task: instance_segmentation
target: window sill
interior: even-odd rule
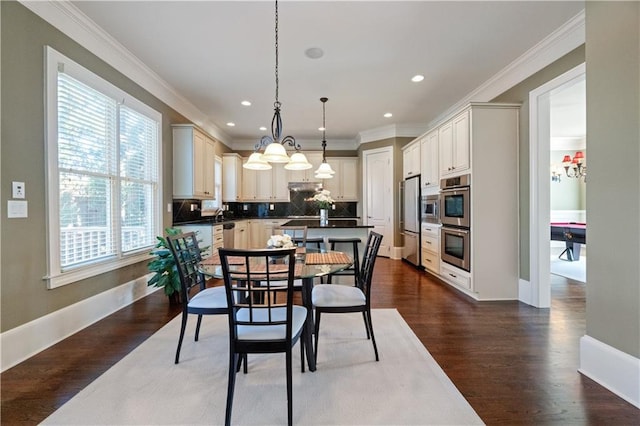
[[[123,267],[152,259],[147,250],[146,252],[130,255],[125,258],[109,261],[105,261],[95,264],[86,266],[66,272],[55,275],[46,276],[42,279],[47,282],[47,289],[53,289],[102,274],[110,272]]]

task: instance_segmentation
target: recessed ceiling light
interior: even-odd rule
[[[323,50],[320,48],[316,47],[312,47],[305,50],[305,54],[308,58],[313,59],[317,59],[321,58],[324,54]]]
[[[226,125],[230,127],[234,127],[235,125],[235,123],[231,122],[227,122]]]
[[[251,102],[249,101],[245,100],[240,103],[244,106],[251,106]]]
[[[318,129],[319,131],[323,131],[326,130],[325,127],[319,127]]]
[[[424,76],[419,74],[414,76],[411,79],[412,82],[420,82],[424,80]]]
[[[266,127],[262,126],[258,129],[261,131],[266,131],[267,129]]]
[[[393,114],[388,112],[384,114],[385,119],[386,118],[389,118],[393,116]]]

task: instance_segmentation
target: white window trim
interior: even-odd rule
[[[47,240],[47,275],[43,277],[47,284],[47,288],[52,289],[114,270],[129,265],[150,259],[149,253],[153,246],[105,260],[100,260],[62,272],[60,266],[59,211],[59,184],[57,130],[57,75],[59,66],[63,66],[65,73],[115,99],[120,100],[130,108],[153,119],[158,122],[158,196],[155,210],[156,235],[162,235],[162,156],[162,114],[156,111],[92,72],[50,47],[46,46],[45,96],[46,100],[45,129],[46,182]]]

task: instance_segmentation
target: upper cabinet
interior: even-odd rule
[[[439,164],[441,176],[456,175],[460,174],[466,171],[470,168],[470,131],[469,110],[466,110],[441,126],[439,129]]]
[[[318,168],[322,162],[322,152],[304,152],[305,155],[308,161],[312,166],[310,169],[297,171],[291,170],[287,170],[288,178],[287,182],[320,182],[321,180],[315,178],[315,172]]]
[[[403,148],[403,177],[406,179],[420,174],[420,141],[414,141],[407,146]]]
[[[242,201],[260,202],[280,201],[285,202],[289,201],[288,183],[287,178],[288,176],[283,164],[272,163],[272,169],[268,170],[253,170],[242,168]]]
[[[331,192],[331,197],[336,201],[358,201],[358,157],[332,157],[326,160],[331,165],[332,169],[336,172],[333,178],[323,180],[323,188]]]
[[[194,125],[173,125],[173,197],[179,199],[193,198],[198,199],[215,199],[215,141]]]
[[[242,200],[242,158],[237,154],[223,154],[223,175],[222,198],[222,202],[238,202]]]
[[[421,162],[421,171],[422,187],[423,189],[439,187],[439,167],[438,169],[439,159],[438,155],[439,149],[439,145],[438,130],[434,130],[421,139],[420,144]]]

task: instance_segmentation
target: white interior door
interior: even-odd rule
[[[365,224],[374,226],[373,230],[384,236],[379,251],[379,255],[390,257],[393,245],[393,174],[392,170],[393,158],[393,151],[391,146],[372,150],[363,151],[363,211]]]

